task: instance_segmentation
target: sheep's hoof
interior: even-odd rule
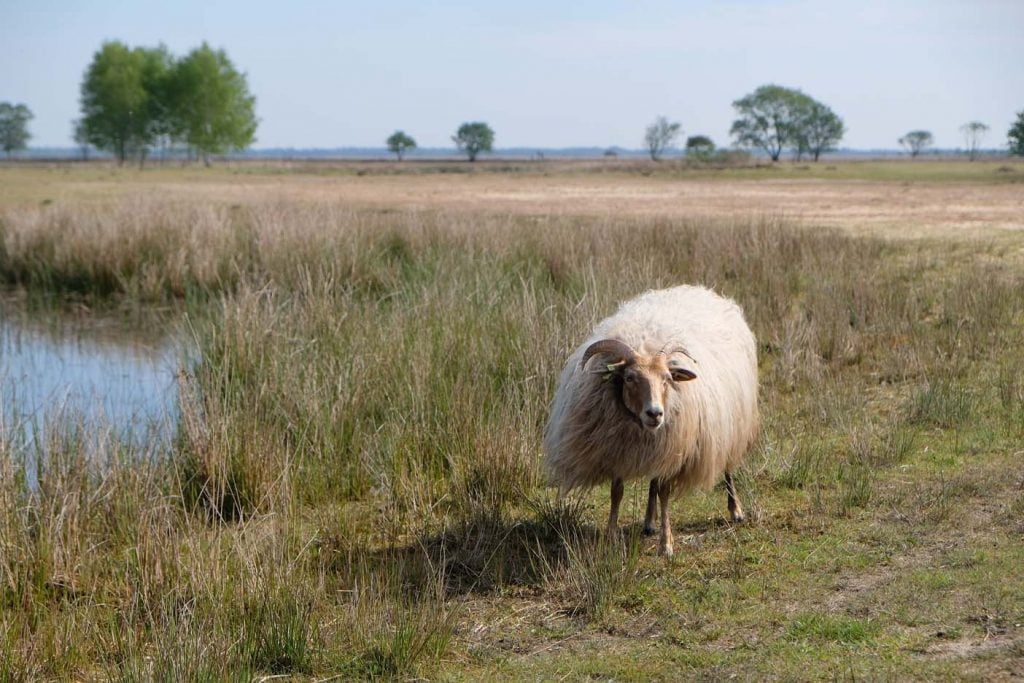
[[[659,551],[659,554],[667,558],[672,558],[674,554],[674,550],[672,544],[668,544],[662,546]]]
[[[642,532],[643,536],[648,537],[654,536],[657,532],[656,528],[649,526],[644,526]]]
[[[741,512],[731,514],[731,519],[733,523],[737,524],[741,524],[746,520],[745,515]]]

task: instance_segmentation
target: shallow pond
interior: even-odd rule
[[[35,315],[5,304],[0,310],[0,418],[7,437],[25,436],[28,442],[64,420],[112,431],[122,440],[148,448],[168,444],[178,419],[176,379],[181,360],[180,347],[169,333],[167,324],[142,323],[121,317],[67,312]]]

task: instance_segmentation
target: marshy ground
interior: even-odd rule
[[[1024,671],[1024,293],[1024,164],[894,161],[715,169],[632,163],[350,164],[240,164],[211,169],[118,170],[106,165],[0,166],[0,280],[30,309],[168,310],[198,351],[180,368],[180,424],[172,443],[150,448],[92,435],[70,414],[29,443],[15,424],[0,433],[0,679],[216,680],[267,676],[430,679],[1008,679]],[[639,533],[647,489],[642,481],[626,489],[621,544],[601,540],[608,490],[558,502],[540,472],[540,435],[560,365],[593,323],[645,288],[704,283],[740,301],[759,341],[764,430],[738,481],[749,522],[730,525],[723,490],[693,494],[673,504],[677,557],[666,562]]]

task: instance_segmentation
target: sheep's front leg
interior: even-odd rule
[[[655,534],[656,530],[654,526],[654,520],[657,510],[657,497],[659,488],[657,479],[651,479],[649,487],[649,492],[647,506],[644,523],[643,532],[644,536],[651,536]]]
[[[661,535],[659,553],[667,557],[672,557],[674,552],[673,545],[673,539],[669,517],[669,506],[671,490],[671,484],[667,481],[662,481],[658,489],[658,496],[660,500],[661,510]]]
[[[731,472],[725,471],[725,480],[727,495],[728,508],[731,518],[734,523],[739,523],[744,521],[744,515],[743,510],[737,496],[734,483]]]
[[[613,538],[616,534],[618,530],[618,525],[617,521],[620,504],[624,493],[624,481],[621,477],[613,480],[611,487],[611,506],[606,533],[609,538]]]

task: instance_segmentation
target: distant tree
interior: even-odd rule
[[[96,148],[111,151],[120,165],[140,147],[146,145],[147,117],[149,95],[143,84],[143,55],[141,50],[133,50],[118,40],[102,44],[86,71],[79,91],[85,139]]]
[[[14,152],[26,149],[27,143],[31,136],[28,130],[27,124],[33,118],[33,114],[26,105],[4,102],[0,104],[0,144],[9,159]]]
[[[82,119],[77,119],[73,121],[73,140],[78,146],[83,161],[87,161],[89,157],[90,146],[87,130]]]
[[[254,141],[257,124],[255,113],[255,99],[250,93],[245,75],[237,71],[231,61],[223,50],[214,50],[205,43],[193,50],[175,65],[169,91],[173,94],[171,108],[185,142],[209,167],[211,155],[246,148]]]
[[[395,132],[387,138],[386,142],[388,150],[396,155],[398,160],[402,160],[407,150],[415,149],[417,146],[416,141],[410,136],[400,130]]]
[[[713,142],[709,137],[702,135],[698,135],[687,138],[686,145],[686,156],[702,160],[706,160],[710,159],[715,150],[715,146]]]
[[[485,122],[469,122],[462,124],[452,138],[458,149],[466,154],[470,162],[475,161],[480,152],[490,152],[493,146],[494,132]]]
[[[135,117],[134,126],[135,141],[130,151],[142,168],[152,147],[157,147],[166,152],[180,130],[180,124],[173,109],[174,105],[172,97],[174,59],[165,46],[161,45],[156,48],[133,48],[132,53],[138,64],[140,84],[145,96],[144,100]]]
[[[796,150],[798,159],[804,153],[810,154],[816,163],[822,153],[833,150],[842,138],[845,131],[844,122],[829,107],[805,95],[806,100],[798,100],[797,113],[791,132],[793,140],[791,144]]]
[[[179,87],[177,62],[164,45],[152,49],[142,48],[142,84],[147,94],[146,109],[146,147],[141,151],[140,166],[144,161],[151,145],[160,150],[162,159],[166,158],[168,152],[176,143],[181,141],[185,132],[185,123],[182,117],[181,104],[185,98]]]
[[[964,137],[965,145],[970,161],[977,159],[981,141],[984,136],[990,129],[988,125],[978,121],[972,121],[961,126],[960,129]]]
[[[1024,111],[1017,112],[1017,119],[1011,126],[1008,132],[1008,141],[1010,154],[1024,156]]]
[[[899,144],[908,150],[912,157],[916,157],[926,148],[933,144],[933,137],[931,132],[923,130],[916,130],[909,132],[898,140]]]
[[[249,94],[245,76],[237,71],[222,50],[213,50],[205,43],[180,60],[175,60],[165,47],[132,49],[117,40],[103,44],[87,69],[81,85],[81,119],[75,123],[75,140],[80,146],[89,145],[112,152],[120,164],[133,155],[143,164],[151,148],[158,146],[165,155],[175,144],[183,142],[209,165],[209,155],[246,147],[252,142],[255,132],[254,98]]]
[[[603,152],[603,156],[607,158],[614,158],[618,157],[618,151],[613,148],[608,148]]]
[[[732,103],[739,116],[731,126],[730,133],[735,139],[735,144],[741,147],[762,149],[773,161],[777,161],[783,149],[792,145],[801,154],[806,150],[806,141],[798,135],[800,117],[804,116],[812,100],[800,91],[776,85],[765,85]]]
[[[661,156],[681,133],[681,124],[677,122],[669,122],[665,116],[659,116],[645,130],[644,143],[652,160],[656,161],[660,160]]]

